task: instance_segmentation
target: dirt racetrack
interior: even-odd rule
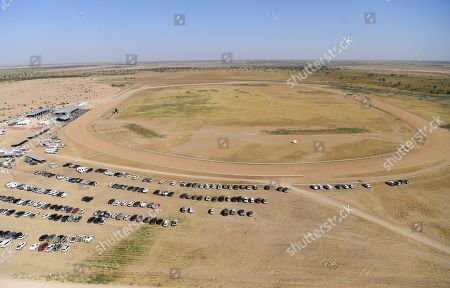
[[[450,138],[448,131],[439,128],[428,134],[426,144],[409,152],[388,174],[383,166],[386,156],[381,156],[362,159],[352,159],[335,161],[313,162],[308,162],[293,164],[271,163],[267,164],[243,163],[234,163],[183,157],[173,155],[141,150],[137,148],[126,146],[102,139],[94,134],[88,127],[99,117],[105,117],[120,103],[137,92],[147,89],[159,89],[169,87],[202,85],[206,83],[194,83],[190,84],[155,86],[143,86],[130,88],[114,95],[111,101],[101,104],[91,111],[64,128],[62,134],[75,143],[100,153],[142,163],[155,165],[167,171],[200,172],[198,173],[220,176],[229,175],[235,177],[258,177],[264,179],[282,178],[291,183],[308,183],[325,181],[333,183],[350,178],[356,181],[363,175],[373,175],[364,179],[367,181],[374,181],[386,178],[387,174],[392,178],[400,178],[405,176],[441,170],[449,165],[450,146],[448,145]],[[411,113],[398,108],[392,105],[376,100],[372,104],[375,109],[380,109],[397,117],[408,123],[416,129],[421,129],[428,124],[430,120],[425,120]],[[231,82],[213,83],[219,85],[224,85],[240,83],[256,83],[252,82]],[[321,87],[333,93],[342,93],[338,91]],[[255,82],[263,84],[268,82]]]

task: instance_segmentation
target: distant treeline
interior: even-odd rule
[[[0,82],[13,81],[20,81],[37,79],[58,78],[81,77],[106,76],[131,75],[141,72],[161,72],[159,73],[170,72],[197,71],[258,71],[262,72],[279,71],[296,71],[304,68],[303,66],[295,65],[238,65],[229,65],[206,67],[185,66],[169,67],[141,68],[131,69],[127,66],[122,69],[120,68],[96,71],[88,71],[90,72],[72,70],[64,71],[46,71],[38,70],[34,71],[17,69],[5,70],[0,71]]]

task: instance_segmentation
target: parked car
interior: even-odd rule
[[[27,242],[22,242],[20,243],[16,246],[16,250],[22,250],[23,247],[26,246]]]
[[[69,250],[71,245],[69,244],[67,244],[63,246],[61,250],[61,252],[65,253],[66,252]]]
[[[38,242],[33,244],[29,247],[30,252],[31,251],[35,251],[40,245],[40,243]]]

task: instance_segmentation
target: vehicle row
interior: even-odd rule
[[[54,174],[56,173],[48,172],[43,170],[39,170],[34,172],[35,175],[40,175],[45,177],[50,178],[54,177],[59,180],[64,180],[71,183],[75,183],[88,186],[97,186],[100,184],[96,181],[90,180],[77,177],[66,176],[62,174]]]
[[[59,250],[64,253],[68,252],[71,246],[70,244],[53,243],[45,242],[41,243],[37,242],[33,244],[32,244],[29,249],[31,251],[45,252],[47,253],[59,251]]]
[[[66,205],[53,204],[45,202],[32,200],[28,200],[5,195],[0,195],[0,201],[17,205],[25,206],[29,206],[40,209],[46,210],[48,209],[58,211],[63,211],[66,213],[78,214],[82,214],[87,210],[84,208],[79,208]]]
[[[39,212],[27,211],[17,211],[14,209],[0,208],[0,215],[1,215],[9,216],[14,215],[15,218],[23,217],[33,218],[40,214]]]
[[[137,201],[131,201],[121,200],[111,199],[106,203],[113,206],[117,206],[136,207],[145,208],[156,209],[160,207],[160,204],[154,203],[155,202]]]
[[[184,182],[180,182],[180,186],[183,187],[189,188],[206,189],[215,189],[222,190],[220,189],[229,190],[258,190],[260,186],[253,184],[254,185],[246,184],[218,184],[204,183],[188,182],[182,181]],[[270,185],[266,185],[268,189],[265,190],[270,190]]]
[[[46,219],[52,221],[60,221],[64,223],[65,222],[72,222],[76,223],[80,221],[82,218],[82,216],[80,215],[76,216],[72,215],[63,215],[55,213],[52,214],[48,213],[44,215],[43,214],[42,219]]]
[[[223,202],[231,202],[250,203],[263,204],[267,204],[268,202],[266,198],[255,198],[251,197],[235,196],[211,196],[205,195],[207,196],[199,195],[193,195],[185,193],[184,193],[180,195],[181,200],[182,199],[195,200],[200,201]]]
[[[238,209],[231,209],[225,208],[221,210],[220,214],[223,216],[231,216],[235,215],[244,216],[253,217],[254,215],[253,211],[250,210],[246,212],[242,209],[236,210]],[[210,208],[208,212],[209,214],[213,215],[215,214],[215,210],[211,210],[215,208]]]
[[[52,196],[63,198],[68,197],[69,193],[61,191],[55,189],[51,189],[41,188],[30,185],[23,184],[16,182],[9,182],[5,184],[5,187],[9,189],[14,189],[23,190],[39,194],[43,194],[47,195]]]
[[[28,234],[26,233],[21,232],[17,232],[6,230],[0,230],[0,238],[5,239],[15,239],[22,240],[26,238]]]
[[[121,171],[119,172],[112,171],[108,169],[104,168],[97,168],[96,170],[95,168],[95,173],[98,173],[103,174],[107,176],[112,176],[120,178],[129,178],[133,180],[135,180],[139,179],[139,176],[137,175],[129,174],[131,173]]]
[[[47,234],[43,234],[39,237],[39,241],[51,242],[56,243],[73,243],[80,242],[89,243],[93,240],[95,236],[93,235],[65,235]]]
[[[309,187],[313,190],[323,190],[321,189],[328,190],[332,190],[333,188],[333,186],[329,184],[313,184]],[[334,188],[339,189],[353,189],[356,187],[352,184],[336,184],[335,183]],[[365,188],[371,188],[371,185],[368,183],[362,183],[361,186]]]
[[[166,181],[162,179],[159,180],[148,177],[144,177],[142,180],[142,182],[151,183],[155,181],[159,184],[164,184]],[[169,180],[166,182],[168,182],[170,186],[175,186],[177,182],[173,180]]]
[[[133,214],[133,215],[115,212],[98,210],[93,213],[93,216],[88,219],[87,223],[91,223],[98,224],[102,225],[106,223],[107,219],[114,219],[119,221],[123,220],[124,221],[130,221],[139,223],[142,222],[147,224],[151,224],[162,225],[163,227],[172,226],[176,226],[180,222],[176,219],[171,220],[154,217],[143,215]]]
[[[402,179],[398,180],[394,180],[386,181],[385,183],[390,186],[397,186],[407,184],[409,184],[409,180],[405,179]]]
[[[122,190],[124,190],[141,193],[146,193],[150,190],[148,188],[133,186],[125,184],[111,183],[110,182],[109,187],[112,188]]]

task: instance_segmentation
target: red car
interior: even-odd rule
[[[47,242],[42,243],[40,246],[39,244],[38,251],[41,252],[50,244]]]

